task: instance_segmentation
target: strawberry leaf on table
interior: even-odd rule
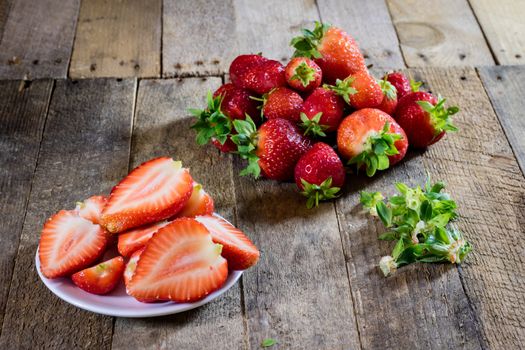
[[[252,175],[256,178],[260,177],[261,170],[258,163],[259,157],[255,154],[257,142],[257,128],[250,116],[246,115],[246,120],[234,120],[233,125],[237,134],[231,136],[231,140],[236,144],[238,148],[237,153],[244,159],[248,160],[248,166],[240,172],[240,176]]]
[[[329,127],[328,125],[321,125],[320,122],[323,112],[318,113],[311,119],[308,118],[305,113],[301,112],[300,117],[302,122],[300,125],[304,130],[304,136],[316,136],[325,137],[327,136],[325,132]]]
[[[320,200],[327,200],[332,199],[338,197],[339,187],[332,187],[332,177],[329,177],[319,185],[310,183],[303,179],[300,179],[304,189],[301,194],[308,198],[306,203],[308,210],[314,207],[318,207]]]
[[[314,30],[302,29],[302,36],[297,36],[291,40],[290,45],[295,48],[295,51],[292,57],[322,58],[322,54],[318,51],[317,47],[326,32],[330,27],[330,25],[321,23],[316,20]]]
[[[449,131],[454,132],[459,130],[452,122],[451,116],[459,112],[459,108],[456,106],[445,108],[444,104],[446,100],[440,96],[438,98],[438,103],[434,105],[427,101],[417,101],[417,104],[425,111],[430,115],[431,121],[433,126],[435,130],[435,135],[439,135],[442,131]]]
[[[222,146],[226,141],[232,130],[232,121],[221,111],[221,107],[223,96],[220,95],[214,98],[210,90],[207,95],[207,108],[203,110],[195,109],[189,109],[189,112],[198,119],[196,123],[190,127],[197,131],[196,141],[200,145],[205,145],[212,139],[216,139]]]

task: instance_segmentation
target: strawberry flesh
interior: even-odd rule
[[[82,217],[94,223],[95,224],[99,224],[100,218],[103,210],[107,202],[107,198],[104,196],[93,196],[81,202],[78,202],[75,211]]]
[[[176,217],[194,217],[198,215],[211,215],[214,211],[214,202],[212,198],[203,188],[201,184],[194,183],[192,195],[186,204],[181,211],[177,213]]]
[[[125,257],[129,257],[133,253],[138,250],[144,247],[152,236],[161,228],[169,224],[169,220],[160,222],[148,225],[130,230],[118,235],[118,250],[121,255]]]
[[[77,286],[85,291],[94,294],[103,295],[112,291],[120,281],[123,275],[125,267],[123,257],[119,256],[78,272],[71,276],[72,280]]]

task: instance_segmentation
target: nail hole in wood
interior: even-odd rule
[[[90,65],[90,71],[92,72],[96,70],[96,64],[94,63]]]
[[[39,60],[37,59],[35,60],[33,60],[32,63],[34,65],[38,65],[39,64]]]
[[[174,66],[175,69],[182,69],[182,65],[180,63],[176,63]]]
[[[134,69],[136,70],[140,70],[140,65],[139,64],[135,64]]]
[[[18,91],[21,92],[22,92],[27,89],[31,86],[32,82],[28,80],[24,80],[20,83]]]
[[[118,82],[122,82],[122,78],[117,78],[116,81]]]
[[[78,80],[73,80],[71,83],[74,85],[78,84]]]
[[[370,57],[366,54],[365,54],[362,56],[366,59],[367,59]]]
[[[522,56],[520,54],[516,54],[515,57],[515,58],[520,59]]]
[[[467,80],[468,79],[464,76],[462,76],[459,78],[463,81]]]
[[[499,81],[503,80],[501,79],[503,78],[499,75],[495,77],[497,78],[496,79]]]
[[[58,59],[55,59],[54,63],[57,64],[58,64],[62,63],[62,59],[60,58],[56,58]]]
[[[459,56],[460,60],[464,60],[466,57],[466,55],[464,54],[459,54]]]
[[[219,60],[215,59],[214,61],[213,59],[213,64],[216,65],[217,65],[221,62]]]
[[[124,61],[120,61],[119,64],[121,66],[122,66],[126,63]]]
[[[204,64],[204,62],[200,60],[196,61],[195,64],[199,66]]]

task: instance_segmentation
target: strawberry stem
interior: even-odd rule
[[[322,111],[318,113],[311,119],[308,118],[305,113],[301,112],[300,114],[300,118],[302,122],[300,125],[304,130],[304,135],[307,136],[311,135],[312,136],[326,137],[327,136],[325,132],[329,127],[328,125],[320,125],[320,119],[322,115]]]
[[[323,181],[320,185],[312,184],[301,178],[301,183],[303,187],[301,194],[307,198],[306,206],[309,210],[314,207],[318,207],[320,201],[325,200],[329,200],[338,197],[339,187],[332,187],[332,177],[328,177],[327,179]]]
[[[311,82],[315,80],[315,75],[316,71],[305,62],[303,61],[296,67],[294,71],[294,75],[289,79],[292,80],[299,80],[303,86],[304,87],[306,88]]]
[[[232,122],[226,115],[222,113],[221,108],[223,98],[222,94],[214,98],[210,90],[207,95],[207,108],[203,110],[197,109],[189,109],[189,112],[198,119],[196,123],[191,126],[191,128],[197,130],[196,142],[200,145],[206,145],[211,139],[215,139],[222,144],[225,143],[232,130]]]
[[[323,24],[317,21],[315,23],[315,28],[312,30],[306,29],[302,29],[302,36],[297,36],[291,40],[290,45],[295,48],[295,51],[292,57],[322,58],[322,54],[318,51],[318,47],[327,30],[330,28],[330,24]]]
[[[350,95],[356,94],[357,90],[351,86],[356,78],[350,76],[343,80],[337,79],[335,85],[331,85],[325,84],[322,86],[326,89],[332,90],[338,95],[342,97],[346,103],[350,105]]]
[[[246,120],[241,120],[237,119],[233,121],[233,125],[237,134],[231,136],[231,140],[237,145],[237,153],[244,159],[248,160],[248,166],[240,172],[240,176],[252,175],[257,179],[260,175],[261,170],[259,164],[258,165],[259,158],[256,154],[258,137],[257,127],[249,115],[246,115]]]

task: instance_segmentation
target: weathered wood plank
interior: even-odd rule
[[[525,66],[498,66],[496,67],[484,67],[479,69],[479,73],[489,97],[512,148],[523,173],[525,173],[525,121],[523,117],[523,112],[525,109],[525,101],[522,94],[516,92],[525,91]]]
[[[213,146],[199,147],[195,142],[195,133],[189,129],[194,120],[188,116],[187,108],[191,106],[202,106],[205,91],[219,87],[221,78],[193,78],[177,80],[142,80],[139,89],[135,122],[132,143],[131,165],[135,166],[153,157],[167,155],[183,161],[183,165],[191,169],[191,173],[195,180],[201,182],[206,190],[213,196],[216,206],[216,211],[234,221],[235,196],[233,188],[231,157],[219,154]],[[117,319],[113,343],[113,349],[122,349],[147,347],[173,349],[239,349],[243,347],[244,339],[243,319],[239,283],[218,299],[203,307],[182,314],[149,320]]]
[[[9,10],[11,4],[11,0],[0,0],[0,41],[1,41],[6,21],[8,16]]]
[[[251,349],[259,348],[262,340],[269,337],[275,338],[282,349],[360,349],[360,343],[354,313],[337,220],[333,203],[324,203],[316,210],[306,210],[304,199],[295,190],[295,185],[266,180],[256,181],[235,175],[237,197],[238,225],[247,231],[261,251],[260,263],[244,274],[244,291]],[[237,174],[244,164],[237,160],[235,160]]]
[[[367,64],[372,64],[376,67],[391,69],[402,68],[405,66],[399,46],[398,39],[387,7],[384,0],[361,1],[359,0],[319,0],[317,2],[322,20],[326,23],[328,23],[341,27],[351,34],[357,40],[366,60]]]
[[[160,75],[161,16],[162,0],[147,1],[137,0],[119,1],[91,0],[82,2],[80,10],[69,75],[73,78],[98,77],[156,77]]]
[[[415,79],[426,81],[432,90],[449,97],[449,102],[460,105],[461,111],[455,119],[460,130],[432,147],[424,155],[425,165],[434,178],[446,180],[450,192],[458,202],[461,219],[457,221],[459,227],[473,244],[474,251],[460,270],[465,290],[480,321],[488,346],[495,349],[505,348],[512,349],[525,347],[525,334],[522,329],[525,321],[525,243],[523,239],[525,223],[525,180],[475,70],[471,68],[450,70],[438,69],[415,70]]]
[[[17,81],[0,81],[0,212],[3,218],[0,228],[0,244],[2,251],[0,258],[0,329],[2,324],[11,278],[24,218],[37,158],[53,82],[49,80],[45,81],[36,81],[27,86]]]
[[[26,0],[19,0],[12,3],[0,45],[0,79],[23,79],[56,78],[66,77],[74,36],[80,0],[63,1],[55,0],[42,0],[38,1]]]
[[[183,0],[164,3],[163,20],[163,76],[179,76],[220,74],[227,71],[232,60],[239,54],[262,52],[264,56],[284,62],[290,58],[293,51],[289,46],[290,39],[299,33],[299,29],[305,26],[312,26],[313,21],[318,20],[318,14],[314,0],[297,0],[285,1],[273,0],[256,2],[247,0],[232,0],[211,2],[203,0]]]
[[[112,331],[112,318],[84,311],[62,301],[51,293],[39,279],[35,270],[34,260],[42,225],[47,218],[60,209],[74,207],[74,202],[98,193],[107,193],[117,181],[127,173],[134,93],[136,84],[134,80],[84,80],[79,82],[58,81],[51,101],[24,223],[10,289],[0,342],[0,349],[35,348],[109,348]]]
[[[469,0],[472,7],[486,37],[499,64],[525,64],[525,40],[524,36],[525,30],[525,22],[522,14],[525,13],[525,2],[521,1],[507,0],[494,1],[486,0]]]
[[[429,0],[387,0],[390,11],[399,39],[406,64],[410,67],[427,66],[461,66],[488,65],[495,64],[492,56],[474,16],[466,0],[433,1]]]

